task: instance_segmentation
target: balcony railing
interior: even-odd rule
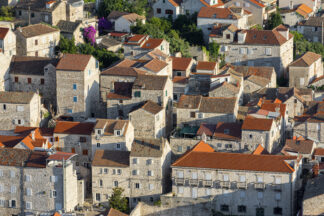
[[[213,182],[211,181],[213,180],[204,180],[203,183],[205,187],[212,187]]]
[[[189,184],[193,186],[197,186],[198,184],[198,179],[190,179],[189,182]]]
[[[237,182],[237,188],[244,189],[248,188],[247,187],[247,183],[245,182]]]
[[[176,178],[175,180],[175,184],[178,185],[184,185],[184,178]]]
[[[223,188],[229,188],[230,186],[230,182],[228,181],[222,181],[221,183],[220,181],[220,186]]]
[[[277,184],[273,183],[272,185],[272,189],[275,191],[281,191],[282,189],[282,185],[281,184]]]
[[[255,189],[262,190],[266,189],[265,188],[265,184],[263,183],[255,183],[254,185]]]

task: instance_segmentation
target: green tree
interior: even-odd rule
[[[12,7],[8,6],[2,6],[0,9],[0,21],[2,20],[7,21],[11,21],[13,19],[14,15],[14,11]]]
[[[276,12],[271,14],[267,24],[266,27],[266,29],[271,30],[280,25],[281,24],[283,24],[281,16],[278,10]]]
[[[60,38],[59,46],[58,44],[57,51],[59,51],[63,53],[69,53],[73,54],[77,53],[78,49],[76,45],[75,46],[75,41],[73,37],[71,40],[70,40],[62,36]]]
[[[219,51],[220,47],[219,44],[215,43],[217,42],[212,42],[211,44],[210,42],[208,48],[211,60],[216,61],[219,55]]]
[[[262,25],[258,24],[253,26],[252,25],[251,29],[256,30],[263,30],[263,29]]]
[[[99,9],[99,16],[102,17],[106,17],[108,16],[110,12],[115,11],[128,12],[132,13],[136,13],[140,15],[144,15],[149,11],[149,7],[147,7],[148,3],[147,0],[136,0],[132,1],[120,0],[102,0]]]
[[[113,187],[113,193],[110,197],[109,199],[109,203],[110,207],[118,210],[125,213],[128,213],[129,211],[128,201],[124,195],[121,194],[124,192],[124,189],[123,189],[119,187],[115,187],[114,189]]]

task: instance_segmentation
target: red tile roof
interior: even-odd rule
[[[121,37],[127,35],[127,33],[123,32],[110,32],[109,35],[115,37]]]
[[[216,62],[210,62],[202,61],[198,61],[198,63],[196,67],[196,70],[214,70],[216,68],[217,64]]]
[[[84,71],[89,62],[91,58],[91,55],[75,54],[64,54],[64,55],[59,61],[56,67],[57,70],[80,71]]]
[[[76,155],[77,154],[72,153],[62,152],[57,152],[53,154],[48,157],[47,160],[52,160],[61,161],[65,160],[65,161],[70,159],[72,157]]]
[[[54,131],[54,133],[63,134],[72,134],[87,135],[91,135],[93,129],[95,125],[94,123],[84,122],[76,122],[62,121],[58,121],[56,124]]]
[[[218,3],[214,5],[210,5],[206,2],[204,0],[200,0],[200,2],[204,5],[208,7],[215,7],[216,8],[224,5],[224,3],[220,0],[218,0]]]
[[[110,209],[107,215],[108,216],[127,216],[127,214],[121,212],[115,209],[111,208]]]
[[[239,17],[228,8],[224,8],[206,7],[202,7],[199,12],[198,14],[198,18],[206,18],[223,19],[232,19],[230,20],[236,19]]]
[[[190,65],[192,61],[192,58],[178,57],[172,57],[172,67],[175,72],[175,70],[179,71],[183,71],[187,70]]]
[[[154,38],[149,38],[141,47],[141,48],[146,49],[154,49],[161,45],[164,39]]]
[[[179,7],[182,2],[182,0],[167,0],[175,7]]]
[[[266,131],[270,131],[273,121],[273,119],[269,119],[255,118],[245,118],[245,119],[242,126],[242,130],[249,130]]]
[[[190,151],[185,154],[174,163],[173,162],[172,167],[188,167],[207,168],[211,169],[234,170],[245,170],[252,171],[269,172],[292,173],[295,171],[286,161],[291,160],[297,160],[296,156],[265,155],[242,154],[236,153],[227,153],[219,152],[203,151],[203,148],[202,151]]]
[[[6,36],[9,31],[9,28],[6,28],[0,27],[0,39],[2,39],[3,40]]]
[[[299,58],[295,61],[290,64],[289,66],[298,67],[308,67],[312,65],[317,60],[322,58],[322,56],[313,52],[309,52],[311,51],[307,52],[303,55],[303,56]]]
[[[269,154],[267,150],[260,144],[259,144],[256,149],[251,153],[254,155],[256,155]]]
[[[324,156],[324,148],[316,148],[314,152],[314,155],[317,155]]]
[[[186,84],[190,81],[189,80],[187,77],[179,76],[175,76],[172,81],[174,82],[172,83]]]
[[[277,107],[278,108],[281,116],[285,117],[286,111],[286,104],[272,103],[265,103],[261,105],[261,109],[264,110],[266,110],[272,112],[276,112]]]
[[[264,7],[266,7],[264,5],[256,0],[250,0],[250,2],[263,8]]]

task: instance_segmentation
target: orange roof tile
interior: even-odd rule
[[[269,154],[267,150],[260,144],[259,144],[256,149],[251,153],[254,155],[256,155]]]
[[[110,209],[107,215],[108,216],[127,216],[127,214],[123,213],[118,210],[111,208]]]
[[[78,122],[62,121],[58,121],[56,124],[54,131],[54,133],[64,134],[68,134],[91,135],[93,129],[95,125],[94,123],[84,122]]]
[[[216,68],[217,64],[216,62],[210,62],[202,61],[198,61],[198,63],[196,67],[196,70],[214,70]]]
[[[224,5],[224,3],[220,0],[218,0],[218,3],[214,5],[210,5],[206,2],[204,0],[200,0],[201,3],[208,7],[216,7],[214,8],[219,7]]]
[[[187,81],[189,81],[187,77],[179,76],[175,76],[172,81],[174,82],[172,83],[176,83],[185,84],[189,82]]]
[[[199,18],[208,18],[225,19],[236,19],[239,17],[228,8],[224,8],[206,7],[202,7],[199,12],[198,15]]]
[[[209,145],[205,142],[201,140],[201,141],[196,144],[192,149],[191,151],[196,152],[214,152],[214,149]]]
[[[59,61],[56,67],[57,70],[80,71],[84,71],[89,62],[91,58],[91,55],[75,54],[64,54],[62,58]]]
[[[271,129],[273,121],[273,119],[269,119],[255,118],[245,118],[245,119],[242,126],[242,130],[250,130],[265,131],[269,131]]]
[[[154,49],[161,45],[164,39],[154,38],[149,38],[141,47],[141,48],[146,49]]]
[[[6,28],[0,27],[0,39],[2,39],[3,40],[6,36],[9,30],[9,28]]]
[[[190,65],[191,61],[192,63],[192,58],[176,57],[172,57],[172,66],[173,70],[183,71],[187,70]]]
[[[266,110],[272,112],[276,112],[277,107],[278,108],[281,116],[285,117],[286,111],[286,104],[272,103],[265,103],[261,105],[261,109]]]
[[[266,6],[261,3],[255,0],[250,0],[250,2],[261,7],[265,7]]]
[[[309,16],[313,11],[311,8],[304,4],[300,4],[302,5],[299,5],[296,11],[296,13],[297,13],[304,17],[305,18]]]
[[[314,155],[317,155],[324,156],[324,148],[316,148],[314,152]]]

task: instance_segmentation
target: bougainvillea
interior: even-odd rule
[[[99,33],[102,34],[104,30],[108,30],[112,28],[112,23],[107,20],[103,17],[99,19],[98,24]]]
[[[83,35],[86,40],[86,41],[91,43],[91,45],[94,45],[95,44],[96,30],[93,26],[88,26],[90,27],[84,28]]]

